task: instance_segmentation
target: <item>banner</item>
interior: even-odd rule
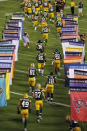
[[[0,44],[12,44],[12,40],[2,40],[1,42],[0,40]]]
[[[72,27],[62,27],[62,31],[75,31],[75,27],[71,26]]]
[[[61,41],[64,42],[76,42],[77,39],[75,38],[71,38],[63,39],[62,37]]]
[[[85,54],[84,51],[85,53],[85,48],[83,43],[81,44],[82,43],[78,43],[76,42],[77,43],[74,42],[62,42],[62,46],[63,50],[64,58],[66,58],[66,56],[73,56],[73,57],[77,56],[82,56],[82,62],[84,62],[84,58]],[[76,43],[78,44],[76,46]],[[80,54],[81,55],[79,55],[79,54]]]
[[[2,107],[7,106],[6,95],[6,78],[2,77],[4,78],[0,78],[0,107]]]
[[[6,54],[5,56],[3,53],[2,57],[0,53],[0,63],[3,62],[7,63],[11,63],[12,65],[12,79],[14,76],[13,74],[14,70],[14,65],[13,58],[12,54],[8,55]]]
[[[15,61],[19,60],[18,59],[18,52],[19,40],[18,41],[16,40],[12,40],[12,43],[14,43],[10,45],[8,44],[0,44],[0,50],[3,49],[9,49],[7,50],[13,49],[15,53]]]
[[[66,47],[66,51],[77,52],[82,52],[83,50],[83,49],[79,47],[79,48],[72,47],[74,48],[70,47]]]
[[[6,99],[9,100],[10,98],[10,74],[11,76],[10,72],[7,72],[6,75]]]
[[[87,86],[86,81],[85,82],[84,84],[81,84],[81,81],[80,80],[75,80],[76,78],[74,79],[74,70],[82,70],[82,71],[87,71],[87,64],[79,64],[79,63],[69,63],[69,60],[68,60],[68,63],[64,63],[64,72],[65,72],[65,85],[68,86],[72,87],[72,86],[75,87],[76,85],[79,85],[76,82],[78,82],[79,81],[81,87],[82,86],[83,87],[83,85],[85,86],[86,85]],[[71,79],[69,79],[69,76]],[[71,85],[68,84],[70,83]],[[82,81],[83,83],[84,81]],[[68,74],[71,73],[71,74]],[[72,75],[70,76],[70,75]],[[73,76],[71,77],[71,76]]]
[[[75,56],[73,57],[78,56],[82,56],[82,52],[69,52],[65,51],[65,57],[70,56]]]
[[[12,83],[12,78],[11,71],[11,67],[0,67],[0,73],[5,73],[9,72],[10,74],[10,83]]]
[[[8,45],[0,44],[0,49],[15,49],[15,45]]]
[[[13,75],[12,68],[12,63],[4,62],[0,62],[0,68],[4,68],[2,69],[7,68],[5,69],[10,68],[11,70],[11,74],[10,85],[12,85],[12,73]]]
[[[80,92],[70,91],[70,96],[71,110],[71,120],[82,122],[87,122],[87,92]]]
[[[76,88],[82,88],[83,87],[87,88],[87,78],[85,79],[80,79],[76,78],[78,79],[74,78],[70,78],[69,81],[69,87],[76,87],[74,88],[78,87]]]

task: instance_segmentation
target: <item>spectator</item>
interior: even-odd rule
[[[28,49],[30,45],[29,37],[27,32],[25,32],[23,36],[23,41],[24,49],[28,44]]]
[[[78,6],[78,16],[83,16],[83,12],[82,14],[83,8],[83,4],[82,0],[80,0]]]
[[[73,0],[71,0],[71,14],[74,15],[74,10],[75,4]]]

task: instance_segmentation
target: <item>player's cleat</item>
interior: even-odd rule
[[[24,128],[24,131],[27,131],[27,128]]]
[[[40,119],[38,117],[37,122],[38,123],[40,123]]]
[[[50,102],[53,102],[53,98],[52,99],[51,97]]]
[[[20,114],[20,110],[18,110],[17,113]]]
[[[30,86],[29,88],[29,92],[31,93],[32,92],[32,88]]]
[[[50,102],[50,98],[48,96],[47,101],[48,102]]]
[[[42,116],[40,115],[39,114],[39,119],[42,120]]]

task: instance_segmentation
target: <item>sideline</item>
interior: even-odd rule
[[[53,102],[47,102],[47,100],[45,101],[48,103],[54,105],[59,105],[65,107],[70,107],[70,105],[64,104],[65,103]],[[10,91],[10,93],[16,95],[23,96],[23,94],[22,93],[18,93],[16,92]],[[32,96],[30,96],[28,97],[32,99]]]

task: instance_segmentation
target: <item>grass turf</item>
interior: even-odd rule
[[[11,89],[11,91],[22,93],[23,93],[28,90],[28,84],[26,75],[24,72],[20,72],[20,71],[24,71],[26,72],[30,64],[30,63],[34,62],[36,65],[37,68],[37,62],[35,58],[37,54],[36,50],[35,49],[36,42],[40,39],[42,39],[42,33],[41,35],[39,29],[36,31],[34,31],[31,20],[26,17],[25,20],[24,30],[27,32],[28,32],[30,39],[30,49],[26,48],[25,50],[23,47],[23,43],[24,42],[20,41],[20,47],[18,57],[19,58],[18,62],[15,63],[15,70],[18,70],[14,72],[13,86],[12,84]],[[34,100],[32,100],[32,112],[29,116],[28,129],[30,131],[56,131],[66,131],[68,130],[68,126],[66,123],[65,119],[66,115],[70,113],[70,109],[71,108],[58,105],[54,105],[44,102],[43,114],[43,118],[40,124],[37,124],[36,121],[35,109]],[[11,94],[11,98],[9,102],[8,100],[8,106],[3,108],[0,108],[0,131],[7,131],[5,130],[12,131],[21,131],[23,130],[23,126],[21,122],[20,116],[17,113],[17,104],[21,96],[17,95]],[[55,48],[57,48],[62,52],[61,43],[57,35],[56,29],[54,24],[49,23],[50,32],[49,35],[48,43],[45,49],[47,60],[45,68],[45,76],[46,76],[51,72],[49,71],[54,71],[52,64],[51,66],[52,53],[53,53]],[[23,11],[20,7],[20,1],[12,0],[7,0],[9,1],[1,2],[0,3],[0,40],[2,37],[2,31],[5,25],[5,22],[9,20],[8,19],[10,19],[10,16],[7,18],[6,17],[7,14],[18,12],[23,12]],[[57,103],[58,102],[70,105],[69,104],[70,100],[69,99],[68,90],[64,85],[64,81],[60,80],[58,80],[58,82],[55,86],[54,99]],[[83,32],[87,34],[87,26],[86,22],[87,18],[86,11],[87,3],[86,5],[86,0],[84,0],[84,8],[83,12],[84,16],[80,18],[79,19],[79,31],[80,33]],[[37,76],[37,82],[40,82],[44,87],[46,78]],[[86,123],[80,123],[82,130],[82,131],[86,131],[87,130]],[[63,69],[59,72],[61,72],[61,76],[58,78],[57,79],[64,79],[64,71]],[[70,13],[70,9],[65,9],[64,14]],[[67,1],[66,6],[69,6],[70,2],[68,2]],[[61,62],[61,66],[63,67],[63,62]],[[75,13],[77,13],[77,9],[76,7]]]

